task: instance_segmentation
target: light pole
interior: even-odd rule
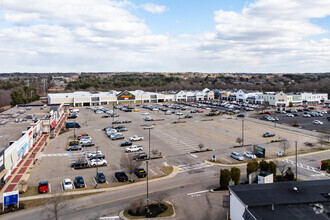
[[[98,174],[98,166],[96,163],[96,175],[95,180]],[[96,146],[96,155],[97,153],[99,148],[100,147]],[[95,183],[96,181],[96,185],[95,188],[98,188],[98,183],[96,179]]]
[[[179,124],[180,122],[180,118],[181,110],[181,106],[179,102]]]
[[[147,172],[147,212],[149,215],[149,210],[150,212],[149,207],[149,189],[148,185],[149,169],[148,170],[149,166],[149,162],[151,158],[150,155],[150,130],[151,130],[149,127],[149,154],[147,162],[146,160]]]
[[[244,119],[242,119],[242,147],[244,147]]]
[[[74,120],[74,140],[76,138],[76,134],[75,130],[76,126],[76,120]]]
[[[115,110],[114,106],[115,106],[113,103],[113,110],[112,115],[113,121],[112,119],[112,124],[114,124],[114,115],[115,117],[114,112],[114,108]]]
[[[297,163],[297,141],[295,141],[295,153],[296,167],[296,182],[297,180],[297,166],[298,168]]]

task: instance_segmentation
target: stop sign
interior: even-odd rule
[[[320,162],[319,164],[321,167],[322,163],[322,162]]]

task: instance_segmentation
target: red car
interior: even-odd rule
[[[78,135],[78,139],[79,138],[86,136],[89,136],[89,134],[85,133]]]
[[[41,193],[45,193],[49,192],[49,185],[48,181],[41,181],[39,184],[38,188],[38,192]]]
[[[204,111],[199,110],[198,113],[203,113]]]
[[[271,112],[269,111],[265,111],[264,114],[271,114]]]

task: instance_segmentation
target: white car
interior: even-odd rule
[[[303,114],[303,117],[307,117],[310,118],[312,116],[309,114]]]
[[[183,115],[183,113],[179,112],[177,112],[176,115]]]
[[[102,152],[100,151],[94,151],[88,154],[88,158],[89,158],[98,154],[102,154]]]
[[[129,138],[131,142],[132,141],[139,141],[144,139],[144,137],[142,136],[135,135]]]
[[[149,115],[149,113],[147,112],[143,112],[142,115]]]
[[[286,116],[289,117],[294,117],[294,115],[290,113],[287,113]]]
[[[107,161],[103,159],[94,159],[90,161],[90,165],[93,166],[106,166],[107,165]]]
[[[142,151],[143,149],[143,147],[141,146],[133,145],[131,146],[126,148],[125,151],[126,152],[128,153],[133,152]]]
[[[314,124],[322,125],[324,123],[322,121],[318,120],[314,120],[313,123]]]
[[[244,151],[244,156],[248,158],[255,159],[256,159],[256,155],[255,155],[251,152],[246,151],[245,153]]]
[[[80,141],[79,139],[79,144],[89,143],[93,140],[89,139],[81,139]]]
[[[73,190],[73,181],[72,183],[71,179],[64,179],[62,183],[63,190]]]

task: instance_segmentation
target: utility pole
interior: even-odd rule
[[[98,166],[96,163],[96,178],[98,174]],[[96,184],[95,188],[98,188],[98,182],[96,181],[95,180]],[[96,147],[96,151],[97,153],[99,148],[97,145]]]
[[[75,130],[76,126],[76,120],[74,120],[74,140],[76,138],[76,134]]]
[[[112,119],[113,117],[112,124],[114,124],[114,117],[115,119],[114,115],[115,117],[114,113],[115,115],[114,111],[115,107],[114,109],[115,104],[113,104],[113,110],[112,117],[113,115]]]
[[[149,190],[148,182],[149,176],[149,162],[151,158],[150,155],[150,130],[152,129],[149,129],[149,154],[147,162],[146,160],[147,172],[147,213],[149,214]]]
[[[181,112],[181,106],[179,102],[179,124],[180,122],[180,118],[181,114],[180,116]]]
[[[295,160],[296,164],[296,182],[297,180],[297,166],[298,168],[297,163],[297,141],[295,141],[295,158],[296,162]]]
[[[244,119],[242,119],[242,147],[244,147]]]

